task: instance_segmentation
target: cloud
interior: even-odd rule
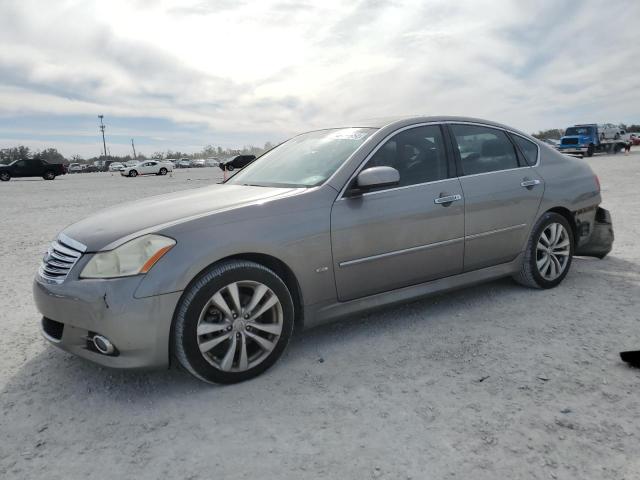
[[[232,139],[242,144],[282,139],[301,130],[364,118],[403,114],[457,114],[491,118],[529,131],[587,121],[639,121],[640,103],[636,46],[640,36],[634,22],[640,18],[640,4],[634,0],[605,2],[474,0],[387,1],[365,0],[351,4],[330,0],[319,2],[304,1],[240,2],[225,0],[187,2],[163,0],[62,2],[12,1],[0,5],[0,119],[0,144],[16,138],[15,129],[7,130],[13,118],[44,118],[62,129],[68,123],[63,119],[81,116],[93,121],[98,113],[105,114],[112,127],[166,139],[157,148],[193,147]],[[44,141],[39,130],[22,124],[20,138]],[[155,132],[157,118],[182,134],[177,137]],[[602,21],[603,12],[617,23]],[[65,152],[75,141],[65,140]]]

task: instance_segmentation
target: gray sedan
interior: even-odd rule
[[[546,290],[558,285],[568,274],[574,254],[602,257],[610,251],[613,235],[609,213],[601,208],[599,180],[582,160],[567,157],[524,133],[494,122],[458,117],[416,117],[313,131],[296,136],[270,151],[222,184],[160,196],[106,210],[66,228],[51,245],[35,278],[33,290],[45,338],[62,349],[107,366],[124,368],[161,367],[176,361],[197,378],[210,382],[233,383],[253,377],[268,369],[282,355],[294,329],[313,326],[357,312],[509,275],[525,286]]]

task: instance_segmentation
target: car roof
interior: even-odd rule
[[[391,116],[365,119],[347,123],[336,123],[334,126],[323,129],[335,128],[375,128],[380,129],[388,127],[395,127],[399,128],[413,124],[437,122],[462,122],[479,123],[506,129],[528,136],[530,135],[515,128],[497,122],[479,118],[459,116],[440,116],[418,115],[412,116]]]

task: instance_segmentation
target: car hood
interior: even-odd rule
[[[139,235],[155,231],[170,225],[183,222],[192,218],[246,206],[287,195],[299,189],[294,189],[218,184],[212,186],[151,197],[134,202],[120,205],[101,211],[66,228],[64,234],[84,244],[89,252],[113,248],[120,240],[132,238]]]

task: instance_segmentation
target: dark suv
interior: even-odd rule
[[[0,181],[8,181],[13,177],[41,177],[47,180],[53,180],[57,176],[67,174],[64,164],[51,163],[38,159],[24,159],[15,161],[7,165],[0,165]]]
[[[232,171],[235,169],[241,169],[248,165],[256,159],[256,156],[252,155],[239,155],[226,162],[221,162],[219,166],[223,170]]]

